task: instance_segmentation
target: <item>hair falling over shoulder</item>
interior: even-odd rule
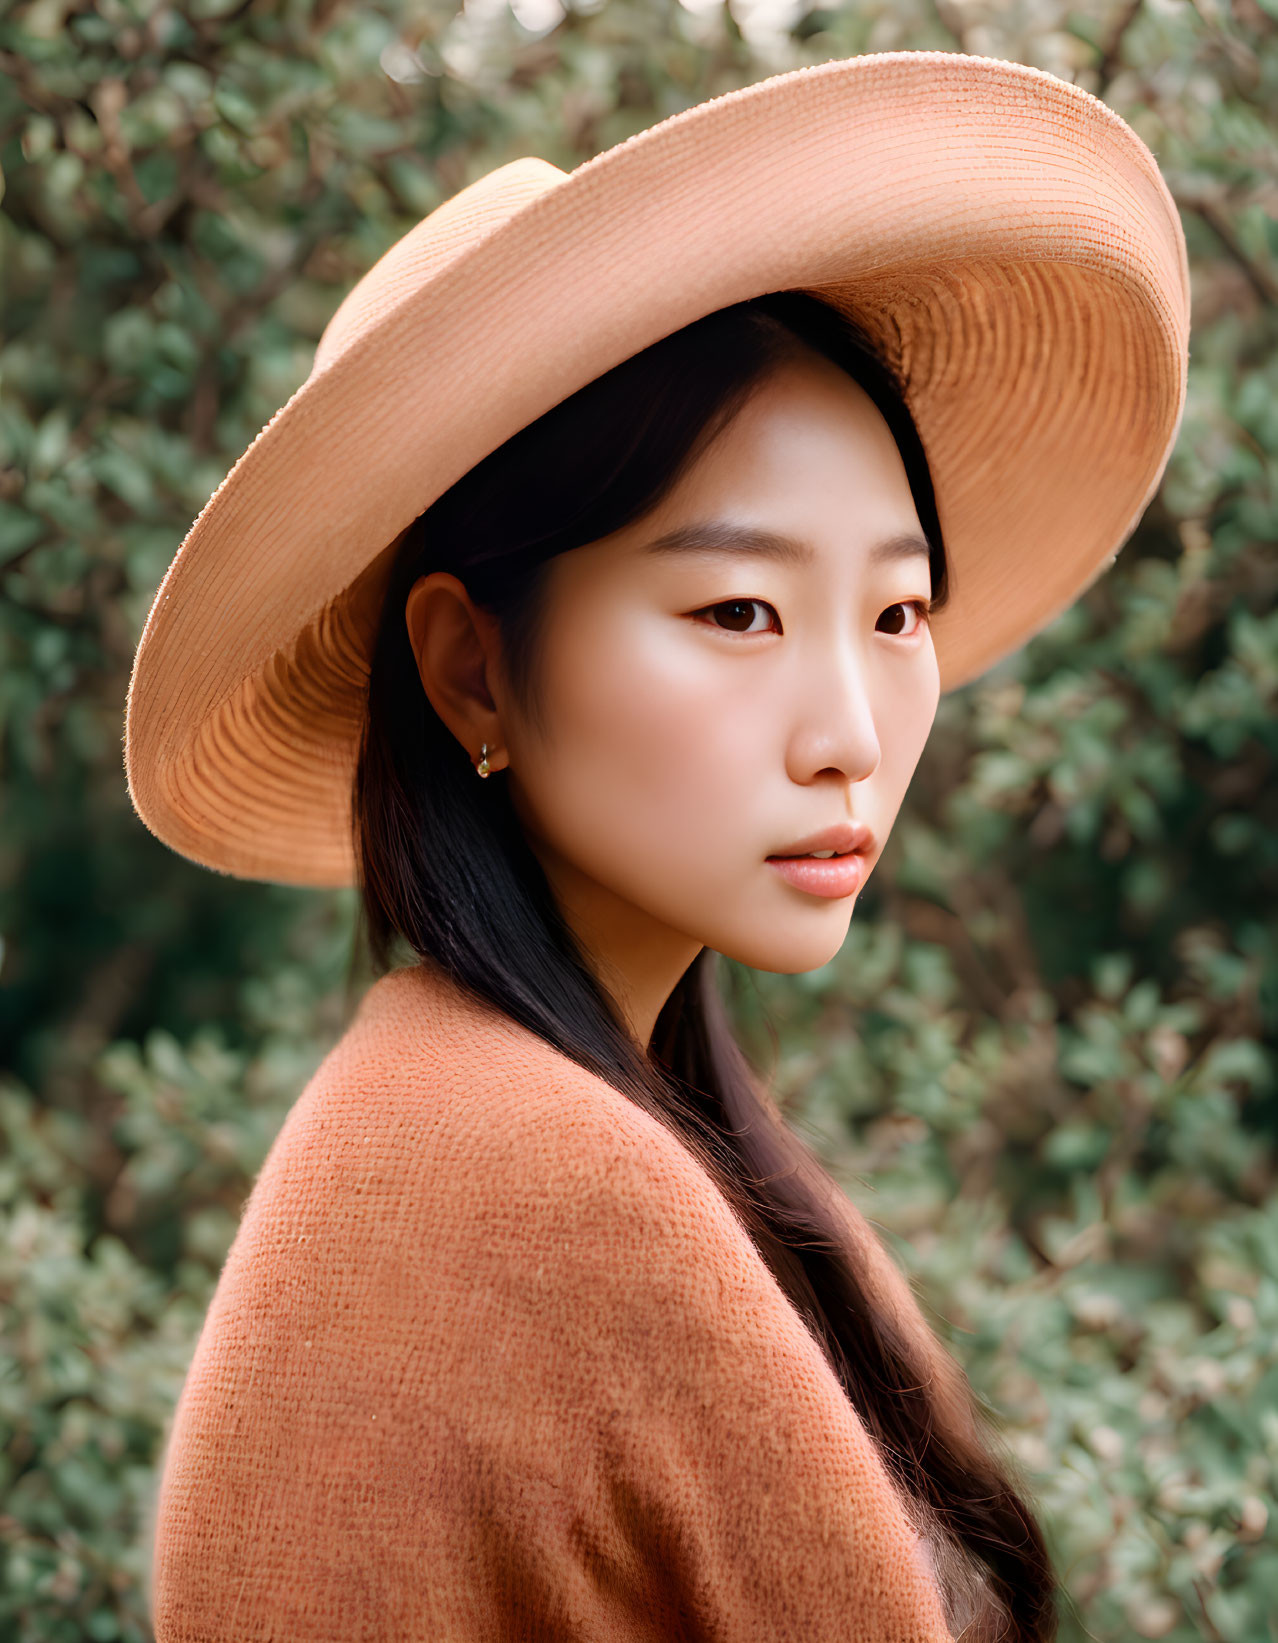
[[[809,1149],[781,1120],[736,1043],[708,949],[694,961],[661,1011],[646,1058],[622,1025],[562,917],[501,782],[478,782],[466,752],[439,720],[421,687],[403,616],[408,588],[430,570],[451,571],[498,623],[507,673],[535,719],[539,602],[545,565],[557,554],[599,540],[652,509],[774,365],[806,345],[848,372],[872,398],[896,439],[932,557],[933,609],[946,597],[946,559],[927,462],[900,383],[856,322],[808,293],[782,291],[712,313],[613,368],[516,434],[449,489],[410,527],[394,559],[372,663],[353,807],[366,932],[374,964],[385,969],[398,937],[468,989],[622,1091],[677,1134],[718,1183],[788,1299],[804,1318],[898,1484],[904,1504],[928,1543],[954,1635],[968,1643],[1046,1643],[1055,1636],[1057,1587],[1042,1534],[959,1366],[910,1304],[906,1279]]]

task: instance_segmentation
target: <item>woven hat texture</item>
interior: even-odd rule
[[[416,225],[354,286],[323,332],[309,377],[257,436],[195,520],[160,587],[137,649],[127,706],[124,762],[135,809],[158,838],[199,863],[246,878],[324,887],[355,882],[349,806],[371,644],[394,548],[411,522],[465,472],[528,423],[616,364],[708,312],[772,290],[804,289],[856,317],[900,373],[927,456],[950,563],[953,594],[933,625],[943,690],[967,682],[1043,628],[1092,582],[1131,534],[1160,482],[1186,403],[1190,293],[1185,241],[1175,204],[1146,144],[1100,99],[1044,71],[994,59],[926,51],[871,54],[778,75],[676,114],[565,173],[539,158],[518,159],[475,181]]]

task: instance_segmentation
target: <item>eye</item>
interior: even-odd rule
[[[775,609],[765,602],[755,599],[734,599],[719,602],[693,614],[700,615],[708,614],[714,619],[712,623],[726,631],[738,633],[751,633],[771,631],[781,632],[779,619],[775,628],[756,624],[752,611],[769,612],[775,618]]]
[[[928,619],[929,611],[929,601],[918,599],[891,605],[882,612],[876,625],[876,631],[884,631],[896,636],[912,637]],[[908,625],[909,612],[914,612],[916,619],[912,626]],[[886,619],[888,626],[882,626]]]

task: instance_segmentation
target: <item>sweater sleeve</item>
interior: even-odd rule
[[[949,1643],[924,1558],[860,1419],[725,1201],[677,1138],[606,1085],[555,1060],[509,1063],[456,1092],[371,1079],[314,1089],[293,1111],[255,1185],[201,1334],[170,1434],[154,1535],[153,1620],[157,1643],[788,1643]]]

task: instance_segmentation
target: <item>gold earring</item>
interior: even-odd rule
[[[486,778],[491,772],[491,768],[488,761],[488,745],[485,741],[481,746],[481,757],[479,762],[476,767],[477,774],[481,777]]]

